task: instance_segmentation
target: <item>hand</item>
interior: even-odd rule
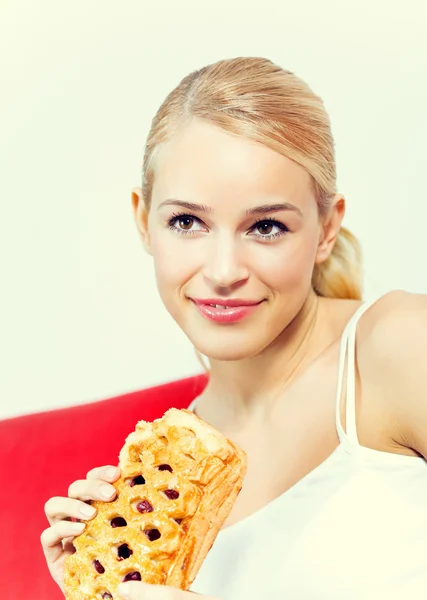
[[[68,492],[68,497],[52,497],[45,503],[45,513],[50,525],[41,535],[41,542],[49,571],[63,592],[64,562],[66,557],[76,551],[72,543],[75,536],[82,533],[86,525],[84,521],[92,520],[96,514],[96,509],[85,502],[93,500],[112,501],[116,495],[116,489],[110,484],[120,478],[120,468],[111,466],[106,466],[93,469],[88,472],[85,480],[77,480],[70,485]],[[70,522],[71,517],[82,522]],[[102,495],[104,490],[107,495]]]
[[[183,591],[172,587],[160,585],[153,585],[140,582],[127,582],[119,584],[117,591],[121,597],[125,600],[195,600],[194,596],[199,595],[200,600],[219,600],[218,598],[202,595],[187,591]]]

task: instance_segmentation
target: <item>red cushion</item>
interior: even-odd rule
[[[40,544],[40,534],[49,525],[43,511],[45,503],[51,496],[66,496],[71,482],[85,477],[87,472],[94,467],[109,464],[117,465],[119,452],[127,435],[134,430],[136,422],[140,420],[151,421],[162,416],[170,407],[187,408],[193,399],[202,392],[207,382],[205,374],[104,400],[78,406],[22,416],[0,421],[0,481],[1,531],[0,542],[1,598],[5,600],[58,600],[64,597],[59,588],[51,579]]]

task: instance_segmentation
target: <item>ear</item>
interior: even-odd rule
[[[148,229],[148,211],[145,205],[141,187],[134,187],[132,190],[132,203],[135,221],[145,249],[151,255],[150,241],[150,237]]]
[[[321,221],[321,229],[318,247],[316,255],[315,263],[320,264],[328,259],[332,251],[338,235],[345,212],[345,199],[343,195],[336,194],[333,200],[326,216]]]

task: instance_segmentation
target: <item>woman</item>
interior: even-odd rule
[[[166,308],[199,351],[211,360],[208,386],[190,408],[242,447],[248,454],[248,470],[242,492],[191,588],[207,598],[237,599],[268,598],[341,599],[422,597],[427,589],[427,454],[427,298],[395,290],[369,304],[361,302],[360,252],[356,238],[341,226],[346,200],[336,190],[336,171],[330,123],[322,102],[301,79],[262,58],[238,58],[219,62],[188,75],[164,101],[153,121],[144,158],[142,187],[132,190],[134,217],[144,245],[153,258],[159,291]],[[85,500],[113,498],[117,469],[110,475],[103,466],[70,486],[69,498],[52,498],[45,507],[50,526],[41,537],[50,572],[61,587],[63,560],[71,545],[61,542],[84,528],[84,521],[93,517]],[[130,581],[119,588],[122,597],[134,599],[185,600],[193,593]],[[67,516],[83,520],[80,525],[65,520]]]

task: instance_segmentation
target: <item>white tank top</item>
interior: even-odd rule
[[[191,587],[192,591],[226,600],[413,600],[427,598],[427,462],[424,458],[390,453],[361,446],[357,437],[355,414],[355,338],[357,321],[373,302],[362,304],[350,320],[342,336],[336,403],[336,426],[340,442],[337,448],[325,461],[281,495],[254,513],[221,531],[215,541]],[[346,433],[342,427],[339,408],[347,355]],[[193,410],[197,402],[197,397],[188,408]]]

